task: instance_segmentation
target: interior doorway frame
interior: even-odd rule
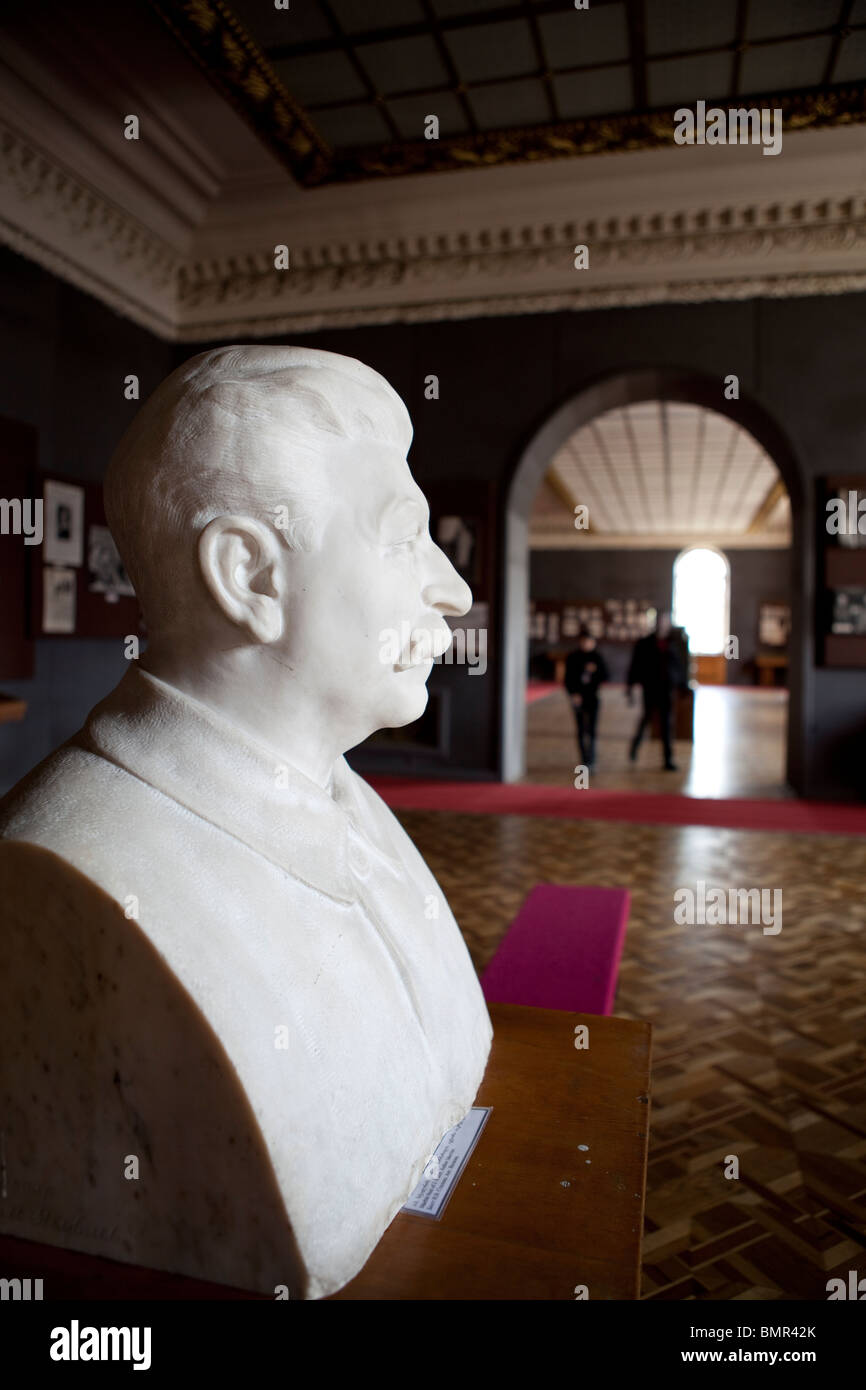
[[[790,497],[792,537],[790,551],[791,631],[789,649],[789,704],[786,761],[786,777],[793,789],[801,791],[805,733],[803,711],[811,628],[806,620],[806,600],[813,557],[806,542],[808,526],[803,475],[794,451],[781,428],[761,404],[741,391],[738,399],[725,399],[722,378],[685,368],[635,368],[618,370],[593,380],[565,400],[539,427],[517,458],[506,490],[502,521],[502,572],[499,632],[500,678],[498,769],[502,782],[518,781],[526,772],[526,711],[525,696],[528,641],[529,565],[529,520],[537,491],[557,451],[575,431],[608,410],[651,399],[704,406],[732,419],[753,435],[776,465]]]

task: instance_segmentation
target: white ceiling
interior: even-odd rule
[[[790,507],[777,468],[758,442],[731,418],[701,406],[655,400],[606,411],[573,434],[554,457],[532,517],[531,540],[536,547],[552,540],[575,545],[620,542],[633,546],[655,546],[697,539],[756,546],[790,544]],[[590,532],[574,527],[574,506],[587,506]]]

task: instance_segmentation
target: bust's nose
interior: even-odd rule
[[[441,548],[431,540],[429,547],[430,556],[427,575],[421,592],[424,604],[446,616],[461,616],[469,610],[472,604],[472,593],[467,583],[463,580]]]

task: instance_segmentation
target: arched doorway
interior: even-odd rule
[[[796,788],[803,736],[802,695],[808,635],[803,621],[805,572],[793,559],[804,552],[804,496],[800,470],[792,450],[780,429],[758,403],[741,394],[736,400],[725,399],[723,380],[686,370],[672,369],[634,369],[604,377],[580,390],[541,425],[518,459],[506,497],[504,521],[504,562],[501,647],[503,653],[500,716],[500,775],[504,781],[519,780],[525,769],[527,614],[529,595],[529,519],[535,496],[552,459],[568,438],[594,418],[618,407],[651,400],[697,404],[728,416],[752,435],[773,459],[790,497],[792,530],[791,627],[787,761],[788,781]]]

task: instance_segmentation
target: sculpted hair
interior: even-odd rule
[[[345,440],[373,440],[407,449],[412,435],[410,418],[400,397],[382,376],[354,359],[320,350],[290,347],[234,346],[211,350],[190,359],[167,378],[147,400],[120,441],[107,470],[104,489],[107,520],[149,625],[154,628],[170,614],[182,618],[186,599],[197,591],[196,546],[198,535],[215,516],[235,513],[276,524],[289,548],[308,549],[316,546],[333,488],[322,461]]]

